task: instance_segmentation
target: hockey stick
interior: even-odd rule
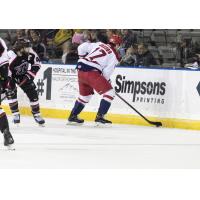
[[[18,83],[18,87],[22,86],[27,80],[23,80],[19,85]],[[0,102],[3,102],[7,97],[6,93],[5,96],[1,99],[0,97]],[[16,86],[13,91],[13,92],[17,91],[17,86]],[[13,93],[12,97],[14,95]],[[1,92],[0,94],[1,96]]]
[[[146,121],[150,124],[155,125],[157,127],[162,126],[162,123],[160,122],[151,121],[149,120],[137,110],[129,103],[116,92],[115,93],[117,97],[118,97],[131,108],[138,114]]]
[[[5,95],[2,99],[1,97],[0,99],[1,104],[7,97],[6,93]],[[17,89],[17,86],[13,91],[14,93]],[[12,97],[14,95],[13,93]]]

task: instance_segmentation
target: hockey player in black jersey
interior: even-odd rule
[[[7,48],[5,43],[0,37],[0,130],[3,134],[4,138],[4,146],[6,146],[10,147],[14,142],[13,138],[10,132],[9,127],[8,120],[6,114],[2,108],[1,107],[1,95],[6,92],[7,92],[8,97],[13,95],[13,92],[12,91],[8,89],[7,85],[9,81],[8,76],[8,70],[9,62],[7,54]]]
[[[41,66],[40,60],[38,56],[35,51],[31,48],[30,41],[26,39],[22,38],[17,40],[13,47],[13,50],[9,51],[8,55],[10,59],[10,66],[9,66],[11,73],[11,77],[10,86],[15,93],[12,97],[6,96],[9,100],[9,105],[14,118],[13,117],[13,121],[15,124],[20,123],[20,115],[18,106],[17,93],[16,84],[22,89],[29,99],[32,113],[35,120],[39,125],[44,125],[45,121],[41,116],[38,95],[34,81],[34,79]]]

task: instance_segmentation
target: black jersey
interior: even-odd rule
[[[36,52],[31,48],[30,49],[29,54],[25,55],[19,56],[13,51],[9,51],[8,53],[10,60],[9,62],[10,64],[9,68],[11,72],[13,78],[17,78],[15,79],[21,78],[26,74],[28,73],[30,75],[34,78],[39,70],[41,66],[41,63],[39,58]]]

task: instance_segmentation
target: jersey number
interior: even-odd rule
[[[96,58],[98,58],[106,56],[107,53],[105,53],[107,52],[102,49],[97,48],[97,49],[94,50],[91,54],[92,54],[97,51],[99,50],[99,54],[95,55],[96,56],[91,56],[89,57],[91,61],[95,59]]]

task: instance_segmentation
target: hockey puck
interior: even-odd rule
[[[162,123],[158,123],[157,125],[156,123],[156,127],[158,127],[162,126]]]

